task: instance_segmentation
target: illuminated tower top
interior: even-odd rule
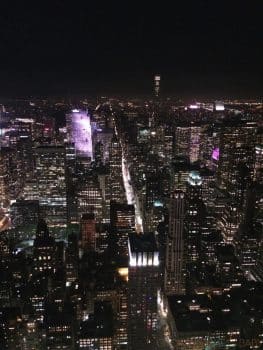
[[[202,180],[200,174],[196,171],[191,171],[188,178],[188,183],[193,186],[201,186],[202,182]]]
[[[128,248],[129,246],[129,264],[131,267],[134,266],[140,267],[145,266],[159,266],[159,254],[154,234],[152,233],[146,233],[148,234],[133,235],[133,234],[129,235]]]

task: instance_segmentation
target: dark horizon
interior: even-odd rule
[[[261,36],[262,30],[261,23],[262,3],[255,1],[249,3],[244,1],[228,3],[223,1],[210,4],[200,0],[177,4],[175,10],[168,6],[158,7],[156,5],[136,7],[134,2],[126,8],[121,3],[107,4],[88,4],[83,2],[69,6],[56,1],[51,4],[26,4],[0,5],[0,26],[1,32],[0,51],[0,97],[48,96],[75,94],[116,95],[150,96],[152,92],[154,74],[161,74],[161,94],[189,98],[259,98],[263,96]]]
[[[70,79],[65,79],[60,75],[60,79],[55,79],[52,73],[43,73],[41,74],[34,74],[35,77],[27,77],[19,78],[17,81],[10,79],[5,83],[5,90],[1,89],[0,98],[55,97],[83,96],[87,95],[94,96],[101,96],[136,97],[153,97],[153,74],[141,75],[127,74],[125,79],[120,77],[114,80],[110,78],[107,79],[88,77],[84,79],[77,76]],[[187,75],[187,79],[183,79],[181,74],[174,78],[161,74],[161,97],[173,97],[185,99],[262,99],[262,92],[259,90],[250,82],[249,77],[238,78],[219,76],[212,82],[205,76]],[[45,74],[51,78],[42,78]]]

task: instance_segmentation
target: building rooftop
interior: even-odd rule
[[[89,338],[97,338],[112,337],[114,332],[113,321],[113,313],[111,304],[108,302],[96,302],[94,308],[94,314],[90,315],[88,319],[80,324],[80,333],[79,337],[82,339]]]
[[[154,252],[158,251],[158,250],[155,237],[153,233],[146,233],[144,234],[130,234],[129,237],[131,252]]]
[[[228,330],[246,328],[245,319],[247,317],[248,313],[255,312],[262,314],[263,309],[258,305],[263,305],[262,300],[262,284],[254,283],[252,282],[244,287],[234,288],[219,295],[209,295],[204,294],[200,295],[185,295],[181,296],[177,295],[172,296],[168,296],[168,302],[170,311],[178,332],[183,333],[203,332],[224,331]]]

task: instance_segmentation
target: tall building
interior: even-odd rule
[[[95,218],[94,214],[90,214],[86,213],[88,214],[83,214],[81,219],[80,222],[80,233],[81,245],[84,250],[93,251],[95,251],[96,243],[96,225]]]
[[[118,294],[117,317],[116,338],[116,350],[125,350],[129,349],[128,338],[128,268],[124,267],[118,269],[119,274],[123,280],[119,285],[117,292]]]
[[[128,305],[128,325],[129,349],[131,350],[144,349],[156,349],[157,315],[157,293],[159,285],[159,254],[155,239],[154,234],[150,233],[149,234],[139,235],[130,235],[129,240],[129,275],[128,290],[129,294]]]
[[[67,205],[66,190],[65,167],[65,148],[62,146],[57,146],[54,145],[50,146],[40,146],[36,148],[36,175],[38,190],[40,209],[48,222],[49,226],[65,226],[67,221]]]
[[[66,117],[67,127],[68,139],[69,143],[74,143],[75,145],[76,153],[78,157],[88,158],[92,159],[92,136],[90,118],[89,114],[85,111],[79,110],[74,108]]]
[[[103,216],[104,202],[101,187],[100,189],[100,184],[97,177],[91,176],[84,174],[85,175],[81,175],[78,179],[77,188],[77,204],[78,218],[80,219],[83,214],[88,213],[92,213],[95,215],[97,222],[102,221]]]
[[[72,233],[68,235],[68,246],[66,250],[65,260],[66,274],[66,285],[70,286],[72,282],[73,282],[77,279],[78,275],[78,260],[79,256],[78,239],[77,235],[73,233]]]
[[[191,130],[190,137],[190,151],[189,156],[191,164],[192,163],[198,161],[200,157],[200,145],[202,132],[202,128],[199,126],[193,126],[189,129]]]
[[[201,126],[197,125],[192,126],[188,125],[183,125],[181,126],[177,126],[175,132],[175,156],[180,156],[189,157],[190,162],[193,163],[197,161],[199,159],[200,151],[201,136],[202,130]]]
[[[146,190],[145,205],[146,209],[151,209],[156,201],[160,200],[161,189],[160,176],[151,174],[147,174],[146,179]]]
[[[154,78],[154,95],[157,99],[159,97],[160,93],[160,84],[161,76],[159,75],[155,75]]]
[[[220,153],[218,171],[218,178],[217,178],[219,187],[227,191],[233,200],[237,200],[241,206],[243,204],[244,196],[244,192],[247,186],[248,186],[253,175],[254,154],[255,130],[256,132],[255,125],[244,125],[226,126],[221,133],[220,144]]]
[[[39,215],[39,202],[35,200],[35,201],[26,200],[18,199],[17,201],[13,203],[10,207],[10,215],[13,227],[25,227],[31,225],[36,225],[38,221]],[[24,238],[28,238],[30,237],[26,237]]]
[[[94,149],[94,159],[96,164],[98,165],[102,164],[103,160],[103,146],[102,141],[101,143],[100,141],[96,143]]]
[[[98,156],[98,151],[99,149],[100,158],[102,155],[102,162],[105,163],[109,161],[110,153],[110,146],[113,134],[113,130],[105,128],[103,129],[96,128],[94,131],[93,137],[93,145],[94,155],[95,161]],[[98,148],[98,144],[100,145]]]
[[[46,350],[53,350],[60,349],[69,350],[74,349],[74,340],[73,331],[74,327],[72,322],[71,315],[63,312],[58,313],[54,313],[54,310],[49,310],[51,311],[46,318],[45,322],[46,328]]]
[[[202,180],[198,172],[192,171],[189,175],[187,183],[186,196],[186,206],[185,221],[186,249],[187,263],[195,262],[199,259],[200,255],[201,241],[201,237],[202,217],[204,208],[202,198]]]
[[[218,225],[223,235],[224,241],[229,243],[233,241],[238,229],[240,223],[241,223],[242,219],[240,211],[236,202],[230,201],[226,202],[225,203],[225,204],[222,215],[218,218]]]
[[[125,194],[123,181],[122,174],[122,151],[120,143],[116,136],[117,135],[114,135],[111,141],[109,152],[110,173],[111,191],[111,200],[121,202],[125,202]]]
[[[135,210],[133,205],[124,204],[120,204],[115,202],[111,202],[110,214],[111,220],[111,227],[112,233],[115,239],[116,245],[116,255],[120,257],[128,257],[128,239],[129,233],[135,234]]]
[[[263,182],[262,178],[263,168],[263,146],[261,145],[256,145],[255,150],[255,156],[254,173],[254,181],[256,181]]]
[[[76,223],[78,219],[77,205],[76,186],[77,179],[76,172],[76,153],[75,146],[73,143],[69,143],[65,145],[66,160],[65,158],[65,161],[66,169],[65,173],[66,177],[66,182],[67,204],[67,219],[68,223]]]
[[[33,270],[35,274],[44,273],[46,272],[53,273],[56,268],[56,247],[55,240],[50,234],[46,222],[42,220],[39,220],[37,227],[36,233],[36,237],[34,241],[33,255],[34,263],[34,270]]]
[[[96,302],[94,308],[94,314],[91,314],[88,319],[80,324],[80,326],[77,343],[77,349],[82,350],[114,350],[113,343],[114,345],[114,327],[113,312],[111,304],[108,302]]]
[[[177,126],[175,130],[175,156],[185,157],[189,157],[190,151],[191,130],[191,129],[188,125],[184,125],[182,126]]]
[[[169,217],[169,230],[166,243],[166,251],[165,274],[165,288],[166,294],[185,294],[185,265],[184,236],[184,227],[185,205],[185,196],[184,192],[178,190],[172,193],[170,200]]]
[[[8,164],[8,160],[6,156],[6,152],[2,149],[0,151],[0,207],[5,207],[8,205],[9,201],[9,183]]]

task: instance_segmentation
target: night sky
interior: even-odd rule
[[[158,1],[158,6],[149,1],[144,5],[134,1],[58,1],[2,1],[0,7],[0,96],[12,96],[66,94],[102,94],[135,95],[150,94],[152,89],[152,78],[155,73],[160,73],[162,77],[162,94],[167,95],[194,97],[262,97],[263,87],[263,20],[263,2],[259,0],[199,1],[173,1],[174,6],[168,5],[168,1]]]

